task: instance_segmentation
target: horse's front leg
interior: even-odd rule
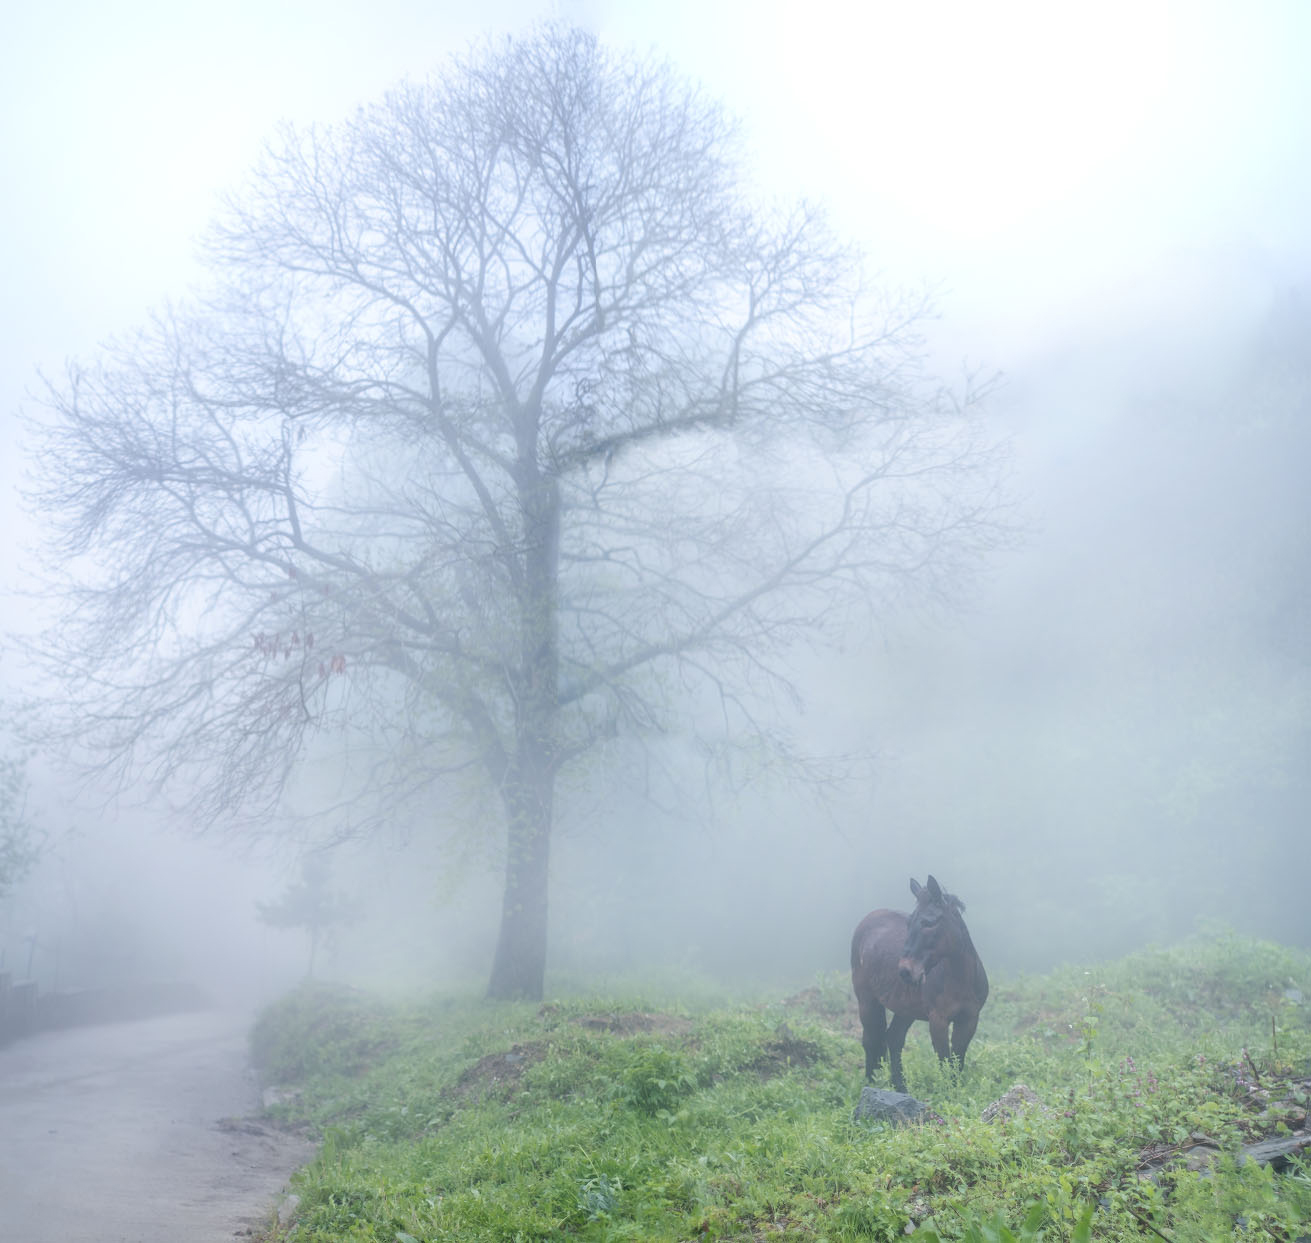
[[[904,1093],[907,1091],[902,1065],[902,1052],[907,1033],[914,1019],[906,1015],[894,1013],[887,1034],[891,1080],[894,1090]]]

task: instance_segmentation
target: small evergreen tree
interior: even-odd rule
[[[330,865],[323,855],[310,855],[303,858],[300,879],[290,883],[281,896],[268,903],[256,902],[259,918],[271,926],[281,928],[302,928],[308,933],[310,942],[307,978],[312,980],[319,947],[335,929],[353,922],[358,916],[358,906],[346,893],[329,889]]]

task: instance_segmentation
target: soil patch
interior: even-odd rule
[[[525,1069],[546,1057],[547,1048],[544,1043],[532,1042],[525,1044],[517,1044],[507,1051],[486,1055],[462,1073],[449,1094],[459,1101],[466,1102],[508,1097],[518,1084]]]
[[[759,1075],[762,1080],[778,1076],[791,1069],[808,1067],[819,1061],[820,1051],[817,1043],[795,1037],[784,1022],[779,1027],[775,1039],[764,1044],[759,1055],[751,1062],[749,1068]]]

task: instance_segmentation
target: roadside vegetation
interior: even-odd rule
[[[1311,1237],[1311,1164],[1305,1151],[1272,1163],[1243,1157],[1243,1146],[1305,1130],[1311,1077],[1311,953],[1222,933],[1095,967],[996,982],[962,1078],[939,1070],[922,1023],[912,1029],[904,1057],[910,1091],[930,1105],[929,1121],[900,1129],[853,1121],[864,1066],[846,978],[835,974],[780,1000],[562,997],[542,1005],[439,997],[403,1003],[309,984],[265,1011],[252,1034],[254,1057],[270,1092],[272,1120],[320,1139],[319,1157],[295,1177],[295,1220],[271,1223],[266,1243],[582,1240],[885,1240],[1049,1241],[1163,1238],[1178,1243]],[[984,1110],[1021,1082],[1040,1102],[984,1122]]]

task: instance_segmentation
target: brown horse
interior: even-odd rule
[[[941,1063],[950,1059],[960,1069],[988,994],[988,980],[962,917],[963,902],[942,890],[932,874],[923,888],[912,878],[909,883],[917,904],[910,916],[883,908],[867,914],[854,931],[851,952],[852,980],[862,1024],[867,1080],[887,1052],[894,1089],[906,1091],[901,1056],[907,1031],[915,1020],[928,1020],[932,1043]],[[890,1025],[886,1021],[886,1009],[894,1012]]]

